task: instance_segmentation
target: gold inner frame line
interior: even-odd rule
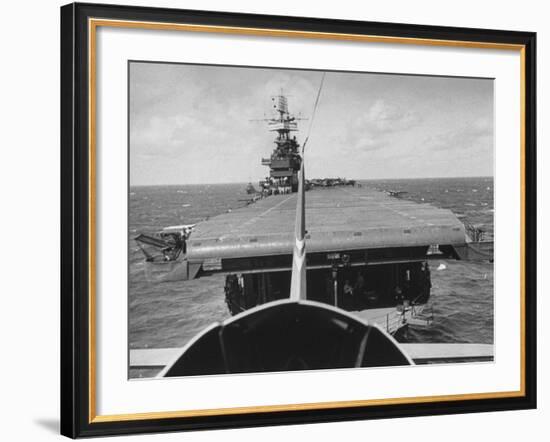
[[[499,43],[383,36],[257,28],[131,21],[89,18],[88,23],[88,41],[89,145],[89,199],[88,203],[89,215],[89,229],[88,233],[89,247],[89,365],[88,369],[89,377],[89,406],[88,419],[90,423],[176,418],[181,417],[215,416],[254,413],[265,413],[285,411],[319,410],[333,408],[346,408],[382,405],[410,404],[431,402],[509,398],[525,396],[525,245],[525,117],[526,98],[525,83],[525,45]],[[96,414],[96,253],[96,60],[96,31],[99,26],[107,27],[178,31],[278,37],[286,37],[395,44],[411,44],[415,45],[506,50],[518,51],[520,55],[520,119],[520,208],[521,212],[520,247],[520,389],[516,391],[494,392],[360,400],[274,405],[268,405],[224,408],[103,415]]]

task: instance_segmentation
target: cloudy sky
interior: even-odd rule
[[[306,152],[307,174],[310,178],[336,176],[359,179],[479,176],[493,176],[493,80],[327,72]],[[283,89],[288,98],[291,112],[310,118],[322,73],[317,71],[225,67],[131,62],[130,70],[130,184],[137,185],[254,182],[268,174],[268,169],[260,164],[261,158],[269,156],[274,147],[272,133],[268,132],[266,123],[252,120],[271,116],[271,97]],[[303,142],[311,120],[300,121],[297,139]]]

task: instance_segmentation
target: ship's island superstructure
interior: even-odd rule
[[[266,195],[274,193],[285,193],[296,192],[298,188],[298,172],[300,169],[302,160],[299,151],[299,145],[295,137],[292,133],[298,131],[297,122],[298,118],[289,113],[287,96],[282,94],[272,97],[273,107],[277,113],[276,117],[264,120],[268,122],[269,131],[276,132],[276,137],[274,141],[276,146],[269,158],[262,158],[262,165],[268,166],[270,170],[269,176],[264,180],[260,182],[262,192]]]

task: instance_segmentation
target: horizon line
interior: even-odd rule
[[[328,177],[330,176],[319,178],[316,177],[308,179],[333,179],[340,178],[348,180],[363,181],[372,181],[395,180],[411,180],[434,179],[454,179],[477,178],[494,178],[494,175],[474,175],[470,176],[437,176],[415,177],[401,177],[397,178],[393,177],[377,178],[350,178],[334,176]],[[254,183],[254,181],[248,180],[242,181],[216,182],[192,183],[175,183],[167,184],[169,183],[149,184],[129,184],[129,187],[141,187],[164,186],[173,186],[196,185],[216,185],[239,184],[243,184]]]

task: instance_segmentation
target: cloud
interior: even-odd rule
[[[400,137],[410,129],[421,123],[421,119],[418,114],[396,104],[391,104],[385,100],[381,99],[377,99],[368,107],[362,111],[360,109],[356,111],[357,115],[351,119],[345,127],[345,133],[340,137],[345,141],[342,144],[343,150],[347,153],[352,153],[358,155],[374,152],[389,148],[394,144],[396,138]]]
[[[475,149],[478,150],[492,150],[493,146],[493,126],[491,121],[486,118],[481,118],[463,125],[457,128],[429,135],[424,140],[424,145],[427,150],[432,151],[457,151],[457,152]]]
[[[457,174],[468,174],[477,167],[478,157],[471,154],[471,148],[487,153],[482,160],[490,163],[492,150],[483,148],[492,145],[492,89],[487,81],[473,80],[464,84],[464,80],[365,74],[327,74],[316,115],[312,122],[312,111],[321,78],[321,72],[310,71],[182,65],[136,64],[132,69],[130,80],[130,132],[131,182],[145,184],[158,183],[253,181],[267,174],[267,168],[261,165],[261,158],[269,156],[273,149],[274,132],[269,132],[265,122],[257,121],[272,116],[271,97],[283,89],[288,98],[290,112],[310,119],[299,123],[298,141],[302,144],[312,123],[307,151],[310,172],[318,176],[341,175],[351,177],[399,176],[405,168],[420,176],[433,174],[430,161],[452,162],[469,152]]]
[[[359,116],[355,124],[358,127],[362,126],[373,132],[386,132],[391,130],[392,132],[401,131],[408,129],[414,125],[419,123],[420,119],[419,115],[401,106],[395,104],[391,104],[382,99],[377,99],[363,115]]]
[[[181,136],[198,124],[193,118],[187,115],[176,115],[168,117],[153,116],[146,120],[131,126],[130,135],[130,143],[132,152],[139,156],[154,155],[173,158],[178,155],[183,148],[187,146],[186,137]]]

